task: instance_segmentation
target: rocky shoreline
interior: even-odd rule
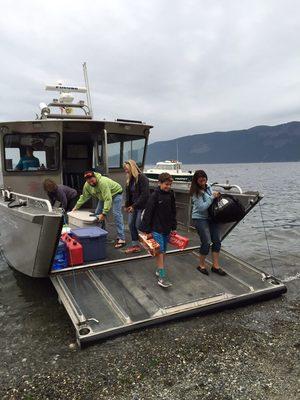
[[[9,284],[2,290],[0,311],[0,324],[2,333],[1,344],[0,393],[1,399],[13,400],[17,399],[32,400],[74,399],[141,400],[155,399],[176,400],[269,400],[300,399],[300,322],[300,312],[299,279],[288,283],[288,293],[281,297],[271,300],[221,312],[178,321],[139,331],[94,344],[80,350],[75,346],[73,329],[62,306],[58,306],[52,287],[46,282],[41,290],[48,290],[49,296],[43,296],[43,302],[37,303],[40,295],[37,290],[33,309],[29,303],[21,314],[15,310],[14,303],[17,294]],[[10,301],[4,291],[10,291]]]

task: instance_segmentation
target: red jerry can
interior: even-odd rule
[[[67,247],[68,264],[71,266],[82,265],[83,263],[83,248],[81,244],[76,240],[71,237],[66,233],[61,236],[61,238],[65,243]]]

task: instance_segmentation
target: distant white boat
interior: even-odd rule
[[[161,173],[165,172],[169,173],[172,177],[175,183],[182,183],[186,184],[191,182],[193,177],[194,171],[182,171],[182,163],[176,160],[167,160],[165,161],[157,162],[155,167],[145,171],[145,175],[147,176],[150,181],[157,181],[158,177]]]

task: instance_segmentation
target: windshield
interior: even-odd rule
[[[57,170],[59,166],[59,136],[57,133],[23,134],[14,133],[16,134],[11,134],[5,135],[4,140],[5,170],[8,171],[31,172],[45,170]]]

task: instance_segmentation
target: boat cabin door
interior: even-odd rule
[[[101,131],[96,132],[92,132],[88,130],[84,130],[77,132],[65,130],[63,135],[62,154],[62,163],[63,169],[62,173],[63,177],[63,184],[71,187],[75,189],[81,194],[84,183],[84,172],[92,169],[101,173],[105,173],[105,168],[102,155],[103,151],[103,135]]]

